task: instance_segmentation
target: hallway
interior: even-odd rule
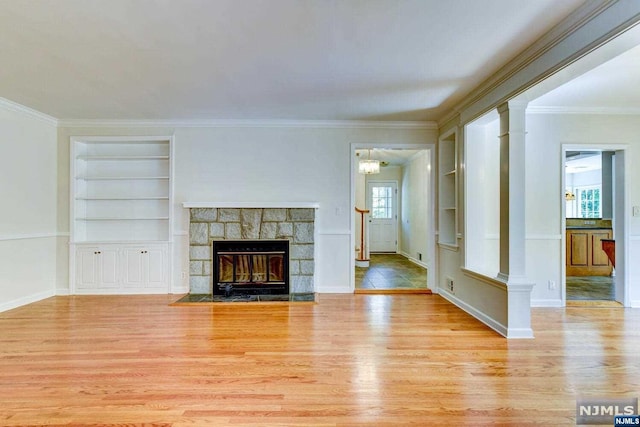
[[[400,254],[371,254],[370,259],[370,266],[367,268],[362,268],[356,267],[356,271],[355,275],[356,281],[356,290],[360,289],[383,290],[400,289],[427,290],[427,270],[424,268],[410,261]]]

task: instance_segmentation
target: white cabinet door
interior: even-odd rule
[[[133,247],[125,247],[123,250],[123,286],[127,288],[140,288],[145,286],[144,270],[145,258],[144,247],[140,246],[135,246]]]
[[[146,286],[152,288],[162,288],[168,291],[167,274],[167,257],[168,253],[166,246],[150,246],[146,251],[145,255],[146,257],[146,267],[145,271],[146,277]]]
[[[98,253],[98,247],[79,247],[76,251],[76,261],[75,284],[77,289],[97,289],[99,280]]]
[[[98,288],[118,288],[120,283],[119,276],[118,249],[119,248],[110,246],[106,247],[100,246],[97,254],[98,260],[99,273]]]
[[[119,277],[118,248],[110,246],[88,246],[86,247],[78,247],[76,251],[76,287],[79,289],[108,289],[117,288],[120,282]]]
[[[164,290],[168,290],[167,279],[167,249],[166,245],[151,245],[139,246],[128,246],[123,248],[123,287],[130,288],[146,289],[151,288]]]

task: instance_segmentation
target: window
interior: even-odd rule
[[[393,219],[393,188],[390,186],[374,186],[372,189],[372,210],[371,215],[373,219]]]
[[[600,187],[583,187],[581,188],[577,188],[578,216],[581,218],[601,218],[601,191]]]

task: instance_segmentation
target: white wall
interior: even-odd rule
[[[0,213],[0,311],[9,309],[55,295],[57,238],[56,225],[56,177],[57,171],[56,156],[56,126],[52,121],[7,103],[1,102],[0,108],[0,191],[2,202]]]
[[[355,252],[351,245],[351,221],[354,207],[351,198],[351,143],[395,145],[434,143],[438,131],[411,127],[383,127],[376,125],[368,129],[361,126],[327,127],[292,126],[286,127],[228,127],[130,128],[95,127],[91,128],[61,128],[59,132],[59,150],[68,157],[69,137],[77,135],[174,135],[174,239],[173,288],[176,293],[187,290],[186,279],[181,279],[181,273],[188,270],[188,214],[181,204],[186,201],[229,202],[317,202],[321,205],[317,213],[316,292],[350,292],[350,265]],[[59,203],[59,216],[64,219],[60,230],[68,232],[68,192],[67,203]],[[60,168],[60,188],[68,183],[68,163]]]
[[[561,301],[562,266],[561,261],[564,248],[562,244],[562,220],[561,203],[563,192],[561,181],[562,165],[562,144],[570,144],[605,146],[609,144],[628,145],[628,166],[640,163],[640,119],[636,116],[630,115],[620,116],[567,114],[563,115],[539,114],[527,114],[527,123],[527,273],[536,283],[532,296],[532,305],[559,305]],[[640,306],[640,269],[634,261],[640,258],[640,217],[631,217],[631,207],[640,205],[640,169],[629,167],[627,182],[629,234],[630,234],[628,271],[630,288],[630,299],[634,306]],[[549,289],[548,283],[551,279],[557,285],[555,290]]]
[[[430,250],[431,244],[429,240],[433,238],[429,230],[431,218],[431,188],[430,175],[431,151],[426,150],[420,152],[409,161],[402,169],[402,181],[401,192],[402,198],[400,219],[401,225],[400,242],[401,240],[400,252],[408,258],[424,266],[431,265],[432,257]],[[423,257],[420,261],[418,253]]]

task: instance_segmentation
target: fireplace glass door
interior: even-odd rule
[[[242,240],[244,241],[213,241],[213,248],[213,294],[219,294],[272,294],[277,293],[281,294],[288,293],[288,241]]]

